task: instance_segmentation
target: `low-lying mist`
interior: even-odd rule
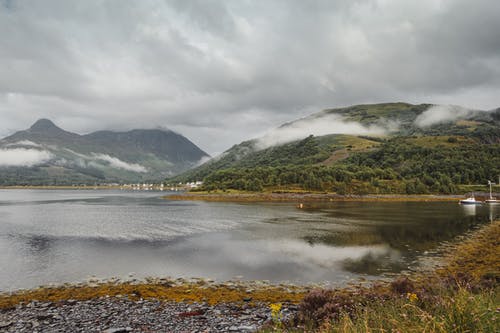
[[[428,109],[418,116],[415,120],[415,125],[422,128],[431,126],[442,123],[448,123],[456,121],[460,119],[465,119],[469,118],[476,113],[482,111],[474,110],[470,109],[459,106],[449,105],[434,105]]]
[[[118,169],[122,169],[128,171],[143,173],[148,172],[147,168],[139,164],[135,163],[129,163],[122,160],[116,157],[101,153],[91,153],[90,155],[82,154],[76,152],[72,150],[66,148],[64,150],[74,155],[73,158],[69,160],[65,158],[58,160],[58,164],[63,166],[68,165],[70,166],[75,164],[82,168],[96,168],[98,169],[106,166]]]
[[[33,149],[17,148],[11,149],[0,149],[0,166],[7,167],[29,167],[47,162],[54,157],[49,151],[43,150]]]
[[[256,149],[264,149],[276,145],[278,145],[293,141],[302,139],[310,135],[321,136],[331,134],[366,135],[373,136],[382,136],[386,135],[398,125],[393,122],[388,122],[384,125],[379,124],[365,125],[357,122],[344,120],[341,115],[330,114],[322,116],[305,118],[270,131],[262,137],[257,140]]]
[[[401,124],[398,120],[381,118],[375,123],[367,125],[354,121],[345,120],[341,115],[335,114],[320,114],[301,119],[269,131],[262,137],[255,140],[256,142],[255,148],[259,150],[293,141],[302,139],[310,135],[319,136],[334,134],[360,135],[375,136],[385,136],[398,131]],[[424,128],[443,123],[449,123],[464,119],[470,119],[477,114],[489,112],[480,110],[469,109],[464,107],[451,105],[434,105],[416,117],[412,124],[417,127]]]
[[[133,163],[128,163],[115,157],[105,154],[99,154],[93,153],[93,156],[98,160],[104,161],[108,163],[111,167],[140,173],[144,173],[148,171],[148,169],[143,166],[139,164]]]

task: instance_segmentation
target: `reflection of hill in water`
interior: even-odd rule
[[[380,253],[370,252],[364,256],[358,259],[347,259],[343,261],[342,268],[350,272],[359,274],[378,275],[382,273],[397,273],[408,268],[406,262],[398,251],[388,249],[386,252]]]
[[[438,223],[429,223],[402,225],[384,225],[362,226],[353,226],[353,230],[349,231],[335,232],[331,232],[325,231],[324,235],[306,236],[302,238],[311,244],[320,243],[335,246],[348,246],[357,245],[366,246],[379,244],[383,244],[398,250],[405,250],[409,247],[417,251],[426,250],[435,246],[441,242],[451,240],[458,235],[462,234],[471,228],[477,225],[488,221],[488,217],[467,217],[460,220],[441,221]]]
[[[323,244],[336,247],[359,246],[373,247],[378,246],[386,246],[386,251],[371,251],[362,257],[344,260],[341,265],[345,270],[355,273],[374,275],[391,272],[397,272],[409,268],[408,266],[416,262],[425,251],[431,251],[444,242],[451,241],[471,229],[489,221],[500,214],[500,207],[477,207],[472,215],[469,210],[456,209],[456,205],[450,206],[449,214],[444,206],[444,211],[437,213],[417,211],[413,214],[404,209],[398,211],[386,210],[387,206],[382,204],[377,207],[372,206],[369,210],[364,206],[353,209],[335,209],[326,213],[333,220],[339,220],[343,226],[350,226],[345,231],[329,230],[325,226],[321,233],[309,234],[301,238],[311,244]],[[319,213],[323,210],[318,206],[316,211],[310,210],[312,214]],[[419,206],[410,205],[405,208],[414,208]],[[406,207],[402,203],[401,208]]]

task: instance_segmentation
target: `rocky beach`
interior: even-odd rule
[[[9,309],[5,309],[0,312],[0,332],[96,332],[111,333],[134,332],[253,332],[271,320],[269,305],[261,302],[253,304],[241,303],[221,303],[213,305],[206,303],[191,303],[140,299],[135,301],[125,297],[100,297],[100,298],[82,301],[70,300],[55,302],[40,302],[34,301]],[[284,304],[282,310],[283,319],[287,319],[295,314],[297,310],[297,305],[289,304]]]
[[[36,289],[20,291],[0,296],[0,332],[104,332],[108,333],[129,332],[253,332],[263,326],[272,322],[270,304],[281,304],[280,316],[283,321],[292,318],[298,311],[298,304],[309,288],[287,285],[271,285],[264,282],[251,282],[231,281],[220,283],[198,279],[188,280],[151,279],[147,281],[136,280],[127,282],[109,281],[104,282],[92,281],[86,283],[53,287],[41,287]]]

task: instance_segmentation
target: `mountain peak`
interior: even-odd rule
[[[30,128],[31,131],[38,132],[44,132],[57,130],[62,131],[62,129],[61,129],[54,124],[51,120],[42,118],[42,119],[37,120]]]

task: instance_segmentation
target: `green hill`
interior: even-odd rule
[[[262,147],[267,138],[251,140],[234,146],[220,156],[167,182],[181,182],[204,180],[203,190],[230,189],[252,191],[285,191],[298,190],[335,192],[343,194],[388,193],[455,193],[461,191],[461,185],[484,184],[489,179],[497,179],[500,174],[500,109],[488,112],[457,107],[433,106],[428,104],[414,105],[403,103],[389,103],[385,104],[361,105],[335,109],[329,109],[283,125],[276,130],[276,136],[281,140],[288,135],[295,138],[301,129],[304,138],[287,142],[279,142],[274,145]],[[323,134],[331,130],[331,134],[314,136],[308,134],[315,131]],[[358,133],[345,134],[347,128]],[[369,136],[359,133],[377,133]],[[336,130],[344,134],[335,134]]]

